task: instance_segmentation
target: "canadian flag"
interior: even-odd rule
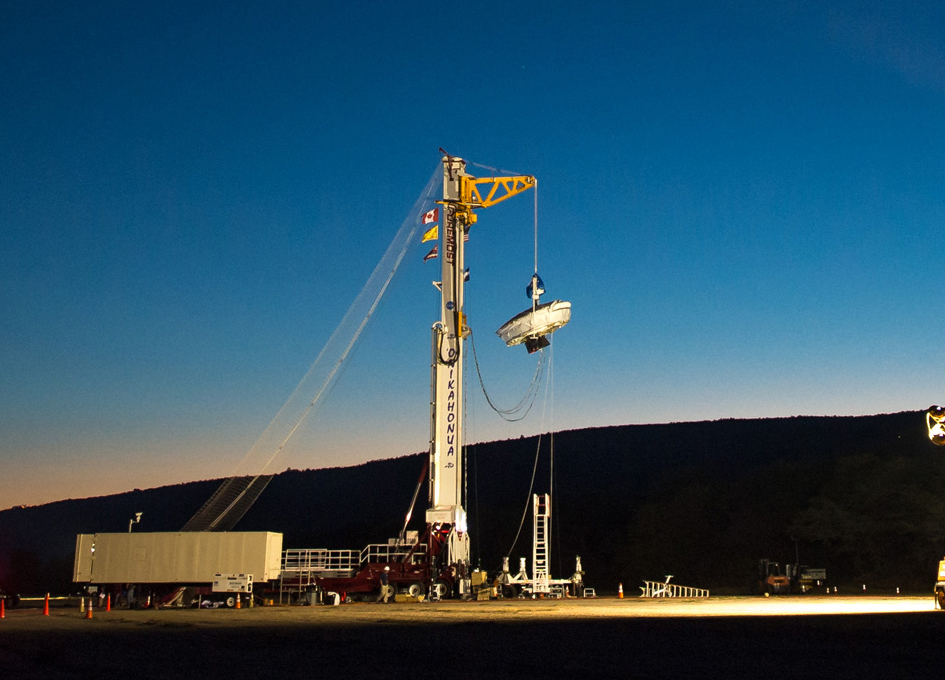
[[[422,215],[422,219],[421,223],[425,225],[434,223],[438,222],[438,208],[434,208],[434,209],[427,212]]]

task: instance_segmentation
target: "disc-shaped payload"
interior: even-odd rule
[[[571,309],[571,303],[567,301],[556,300],[531,307],[513,317],[499,328],[497,334],[509,346],[524,344],[530,353],[547,346],[551,343],[544,337],[567,324],[570,319]]]

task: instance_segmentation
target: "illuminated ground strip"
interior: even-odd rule
[[[623,609],[606,606],[600,607],[599,616],[658,617],[757,616],[780,616],[813,615],[904,613],[931,611],[936,607],[930,594],[926,597],[875,597],[861,596],[851,597],[831,596],[827,597],[711,598],[703,600],[637,599],[628,601]]]
[[[207,610],[181,609],[96,611],[96,620],[99,624],[140,626],[143,622],[219,627],[304,625],[325,626],[341,625],[450,623],[479,622],[485,618],[493,622],[519,623],[529,621],[590,620],[648,618],[788,617],[795,616],[905,614],[938,611],[930,596],[876,597],[869,596],[719,597],[704,599],[677,599],[607,598],[552,600],[506,600],[483,602],[400,603],[387,606],[368,603],[334,606],[300,607],[266,607]],[[41,616],[41,605],[7,609],[4,624],[8,629],[89,626],[76,606],[58,606],[52,609],[50,618]]]

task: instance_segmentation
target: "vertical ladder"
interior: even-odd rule
[[[550,576],[549,572],[550,556],[551,506],[549,494],[534,494],[533,499],[533,562],[534,584],[533,593],[550,593]]]

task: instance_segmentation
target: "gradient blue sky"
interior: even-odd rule
[[[439,162],[438,146],[479,164],[538,177],[539,267],[551,296],[573,301],[573,322],[554,337],[553,386],[523,423],[506,424],[489,411],[470,372],[469,441],[588,426],[806,414],[866,414],[923,408],[942,399],[942,228],[945,204],[945,6],[937,2],[539,2],[453,4],[434,2],[116,2],[67,3],[5,1],[0,17],[0,508],[227,475],[252,446],[344,315]],[[328,402],[287,452],[282,467],[341,465],[426,450],[428,435],[429,327],[437,317],[436,264],[421,262],[427,247],[417,243]],[[469,245],[468,310],[484,375],[494,400],[511,406],[528,386],[535,359],[501,344],[493,330],[528,303],[523,291],[532,269],[533,198],[526,194],[483,212]]]

